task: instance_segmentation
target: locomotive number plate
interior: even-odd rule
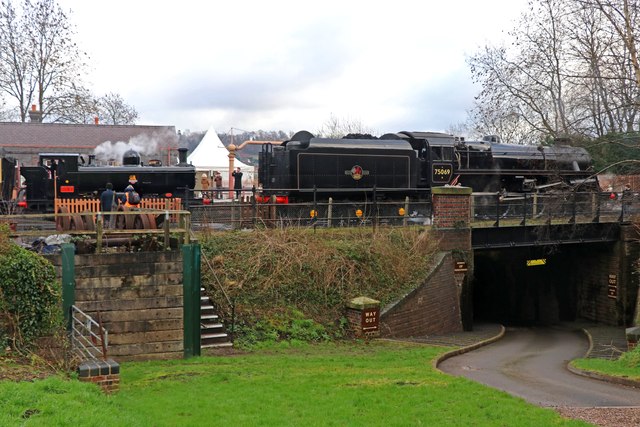
[[[432,183],[445,184],[449,183],[453,174],[453,168],[451,164],[443,163],[432,163]]]

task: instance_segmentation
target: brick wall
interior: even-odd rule
[[[179,358],[183,357],[183,309],[182,258],[181,251],[153,252],[75,255],[76,288],[75,295],[76,306],[97,320],[99,311],[103,326],[107,329],[109,342],[108,356],[118,361],[142,360]],[[52,262],[60,267],[60,257],[51,257]]]
[[[624,262],[622,266],[622,283],[624,283],[623,306],[625,314],[625,319],[632,319],[626,324],[640,325],[640,276],[637,272],[638,264],[637,262],[640,258],[640,229],[633,225],[622,225],[621,230],[622,249],[624,256]]]
[[[582,265],[589,268],[576,268],[572,279],[576,282],[577,296],[577,317],[583,319],[616,326],[624,323],[622,306],[623,296],[623,278],[621,271],[620,242],[595,249],[589,252],[583,250],[578,256]],[[614,275],[617,282],[617,291],[618,295],[614,298],[608,295],[610,275]]]
[[[620,241],[580,255],[581,264],[589,268],[577,268],[576,275],[578,294],[578,317],[616,326],[636,324],[640,321],[640,301],[638,289],[640,284],[640,277],[635,273],[636,267],[635,262],[640,256],[640,248],[638,232],[633,225],[622,225]],[[615,275],[614,279],[617,283],[617,295],[613,296],[609,294],[609,283],[610,275]]]
[[[471,197],[472,189],[467,187],[457,187],[435,187],[432,189],[433,211],[433,225],[437,228],[460,228],[469,227],[471,216]]]
[[[406,337],[461,331],[462,326],[459,302],[459,289],[454,276],[453,265],[453,260],[450,253],[441,253],[436,256],[433,268],[423,284],[399,300],[382,309],[380,321],[380,332],[382,337]]]
[[[82,362],[78,368],[78,377],[80,381],[93,383],[97,385],[106,393],[110,394],[119,391],[120,379],[120,368],[119,364],[111,359],[106,360],[90,360]]]

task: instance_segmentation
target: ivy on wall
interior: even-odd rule
[[[48,333],[56,326],[61,324],[61,317],[60,298],[61,284],[56,280],[55,269],[51,263],[37,254],[15,245],[8,237],[8,227],[4,224],[0,224],[0,337],[1,351],[10,346],[17,350],[27,349],[32,345],[35,339]]]

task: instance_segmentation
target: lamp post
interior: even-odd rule
[[[235,154],[236,148],[235,144],[231,143],[228,147],[229,155],[228,153],[229,163],[228,177],[229,187],[229,198],[232,199],[234,198],[234,185],[232,185],[233,180],[233,176],[232,176],[234,169]]]

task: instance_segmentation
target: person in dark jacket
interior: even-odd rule
[[[220,172],[219,171],[215,171],[214,181],[216,189],[216,199],[222,199],[222,176]]]
[[[236,194],[236,199],[240,199],[242,190],[242,178],[243,174],[241,171],[240,167],[237,167],[235,171],[232,174],[232,175],[234,179],[234,187]]]
[[[116,194],[113,190],[113,186],[110,182],[106,184],[106,189],[102,192],[100,196],[101,210],[104,212],[110,212],[117,207],[116,198]],[[112,228],[112,215],[108,215],[104,214],[104,223],[108,228]]]

